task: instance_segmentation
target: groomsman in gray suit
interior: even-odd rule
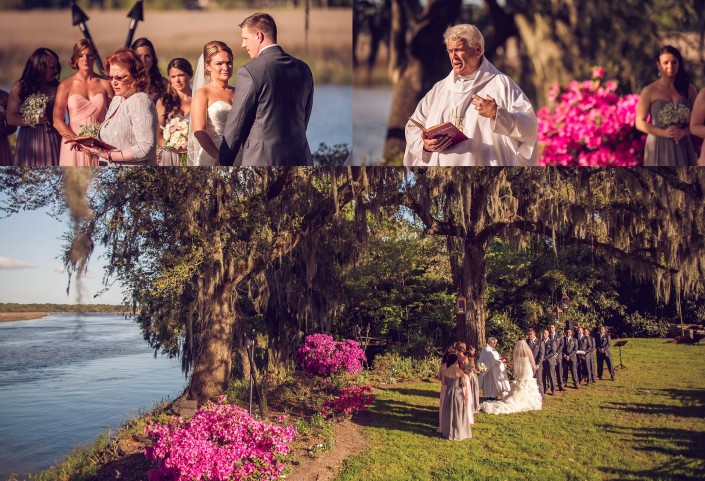
[[[578,327],[578,336],[577,340],[579,353],[577,354],[578,362],[578,384],[585,382],[586,386],[589,384],[590,370],[590,366],[588,358],[588,353],[590,345],[588,338],[584,333],[584,329],[582,327]]]
[[[584,330],[584,334],[588,340],[588,348],[586,357],[589,370],[589,382],[594,384],[596,382],[595,377],[595,358],[596,342],[594,337],[592,336],[589,328],[585,327]]]
[[[242,151],[242,166],[281,166],[312,165],[312,158],[306,135],[306,131],[313,105],[313,81],[311,71],[305,63],[287,54],[277,43],[277,27],[272,17],[265,13],[255,13],[244,20],[240,25],[242,29],[242,45],[253,60],[239,69],[236,75],[234,100],[224,128],[224,135],[220,150],[219,165],[231,166],[239,162],[238,153]]]
[[[542,370],[543,372],[543,362],[545,353],[544,349],[545,349],[544,345],[536,336],[535,330],[533,328],[528,331],[527,345],[528,344],[532,352],[534,359],[534,364],[538,366],[534,372],[534,376],[537,382],[542,398],[544,394],[543,379]]]
[[[549,326],[550,332],[550,338],[553,344],[553,349],[557,356],[557,360],[555,368],[555,373],[557,381],[557,386],[560,391],[565,391],[565,383],[563,379],[562,357],[563,343],[563,338],[558,334],[556,324],[552,324]]]
[[[544,356],[541,385],[544,392],[549,386],[551,391],[549,395],[553,395],[558,388],[556,381],[555,368],[560,354],[554,350],[554,342],[550,338],[549,329],[544,329],[542,333],[542,342],[544,346]]]
[[[562,354],[564,358],[562,359],[564,376],[563,383],[564,387],[567,383],[568,371],[569,368],[572,377],[575,389],[578,389],[577,359],[575,358],[577,357],[578,343],[576,339],[572,336],[572,329],[567,329],[565,337],[563,341],[563,349]]]
[[[606,362],[612,380],[615,380],[615,374],[612,363],[610,348],[611,340],[609,335],[605,326],[600,326],[600,334],[597,340],[597,363],[598,379],[602,380],[603,369],[604,367],[604,362]]]

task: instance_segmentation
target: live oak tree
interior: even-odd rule
[[[454,283],[467,299],[468,310],[456,325],[456,337],[480,348],[485,341],[487,270],[486,258],[488,243],[494,238],[502,238],[520,247],[536,236],[549,237],[555,250],[567,245],[587,245],[599,256],[613,264],[618,263],[628,268],[636,279],[652,281],[658,296],[668,301],[673,293],[678,304],[682,293],[702,292],[705,267],[705,172],[698,169],[541,169],[497,168],[449,169],[414,169],[414,183],[408,183],[396,201],[412,210],[425,225],[427,234],[445,236],[448,240]]]
[[[122,169],[96,170],[87,190],[92,215],[76,218],[76,228],[69,236],[65,263],[70,272],[81,273],[98,242],[106,248],[106,282],[118,281],[125,288],[126,302],[131,303],[145,338],[151,346],[173,356],[180,356],[184,372],[191,373],[186,395],[201,402],[225,392],[231,375],[232,355],[235,351],[248,368],[240,341],[243,332],[241,320],[235,307],[245,281],[287,255],[304,240],[338,216],[344,206],[357,200],[365,191],[366,173],[364,169],[237,169]],[[3,172],[5,190],[18,201],[22,192],[36,194],[51,180],[55,193],[62,174],[56,169],[34,184],[26,177],[35,175],[22,170],[17,178]],[[50,192],[45,197],[48,204],[53,196]],[[23,198],[30,202],[32,195]]]

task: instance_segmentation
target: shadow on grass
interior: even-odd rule
[[[705,432],[685,429],[652,428],[634,427],[623,427],[611,425],[601,425],[597,426],[608,433],[614,434],[616,439],[622,439],[624,444],[632,444],[635,449],[641,450],[651,453],[660,453],[673,459],[661,465],[644,470],[627,469],[618,467],[607,467],[602,470],[607,474],[615,477],[609,480],[638,479],[667,480],[700,480],[705,479],[705,461],[701,447],[705,445]]]
[[[427,397],[437,399],[439,399],[439,391],[433,391],[420,389],[406,388],[397,388],[395,389],[386,389],[389,391],[393,391],[398,393],[404,396],[410,396]]]
[[[370,412],[360,414],[354,417],[353,421],[361,426],[393,430],[399,430],[431,437],[439,436],[436,431],[438,420],[438,409],[431,407],[426,408],[400,401],[384,399],[377,397]],[[410,390],[405,389],[395,390],[399,392]]]
[[[705,390],[699,389],[686,390],[672,389],[660,390],[662,396],[678,401],[679,405],[646,403],[630,403],[610,402],[605,404],[604,408],[625,412],[650,415],[668,415],[689,418],[687,417],[700,418],[705,417]]]

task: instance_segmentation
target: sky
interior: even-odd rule
[[[0,218],[0,302],[77,304],[78,300],[75,279],[71,283],[71,289],[67,297],[66,292],[68,277],[63,269],[61,236],[69,227],[68,217],[64,222],[60,222],[49,216],[47,211],[20,212],[7,218]],[[102,289],[103,269],[103,249],[97,246],[90,262],[87,277],[82,280],[82,295],[81,302],[85,304],[122,304],[122,294],[118,286],[113,286],[106,292],[95,298],[93,297]]]

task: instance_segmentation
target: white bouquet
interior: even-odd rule
[[[46,94],[39,92],[27,97],[20,107],[20,111],[23,121],[31,127],[35,127],[39,122],[41,118],[45,115],[48,102],[48,98]]]
[[[658,121],[660,125],[667,128],[672,125],[678,126],[680,128],[684,128],[688,126],[690,121],[690,110],[686,105],[679,103],[667,103],[658,111]],[[676,140],[677,145],[680,142]]]
[[[76,134],[79,136],[85,136],[94,138],[98,139],[98,135],[101,125],[102,124],[96,123],[86,123],[88,124],[81,125],[78,133]]]
[[[478,363],[476,366],[476,368],[481,372],[479,373],[483,374],[487,372],[487,366],[483,363]]]
[[[82,137],[80,136],[91,137],[96,139],[100,138],[98,136],[101,124],[97,123],[87,123],[80,126],[77,136]],[[98,158],[94,155],[90,153],[87,153],[89,160],[91,166],[95,166],[99,165]]]
[[[163,145],[159,150],[160,155],[163,150],[170,150],[179,153],[179,160],[182,165],[187,165],[187,150],[188,142],[189,120],[176,117],[173,117],[163,128],[163,138],[165,141]]]

